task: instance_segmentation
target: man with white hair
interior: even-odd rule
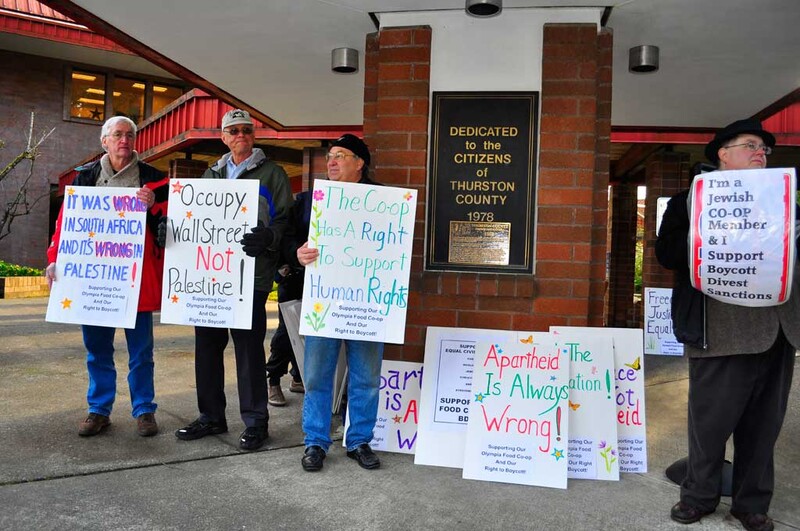
[[[157,406],[154,400],[153,322],[151,313],[160,309],[163,263],[163,250],[157,244],[158,225],[161,217],[167,213],[168,180],[159,170],[139,160],[138,155],[134,148],[137,130],[136,124],[125,116],[115,116],[106,121],[102,127],[100,141],[106,153],[97,161],[78,168],[79,172],[72,184],[77,186],[124,187],[137,188],[136,197],[148,206],[141,284],[135,328],[125,330],[129,361],[128,381],[132,407],[132,416],[137,419],[137,433],[145,437],[156,435],[158,431],[155,415]],[[87,366],[89,377],[87,397],[89,414],[80,424],[78,435],[86,437],[97,435],[108,428],[116,391],[116,371],[113,358],[115,328],[82,324],[83,339],[87,352]],[[50,284],[56,279],[56,261],[60,237],[62,217],[60,213],[51,244],[47,251],[48,263],[45,274]]]

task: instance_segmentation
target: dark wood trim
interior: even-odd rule
[[[782,111],[794,104],[800,101],[800,87],[771,104],[752,116],[752,118],[762,121],[765,120]]]

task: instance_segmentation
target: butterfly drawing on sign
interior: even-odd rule
[[[529,335],[528,337],[524,339],[520,339],[520,342],[524,344],[529,344],[533,343],[533,335]]]
[[[633,363],[625,363],[624,365],[633,369],[637,371],[641,369],[640,357],[637,357]]]
[[[577,411],[581,404],[577,403],[573,403],[573,402],[568,400],[568,404],[570,408],[574,411]]]

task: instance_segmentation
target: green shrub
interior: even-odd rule
[[[0,277],[36,276],[43,276],[43,270],[8,263],[0,259]]]

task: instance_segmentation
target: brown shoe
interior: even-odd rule
[[[305,392],[304,385],[302,381],[296,381],[292,380],[289,390],[294,393],[303,393]]]
[[[282,407],[286,405],[286,400],[281,388],[280,385],[275,386],[268,386],[268,403],[273,406]]]
[[[98,434],[104,430],[110,425],[110,421],[109,417],[94,413],[89,413],[86,419],[79,424],[79,430],[78,435],[84,437],[93,436]]]
[[[137,417],[137,429],[138,435],[145,437],[155,436],[158,432],[158,426],[153,412],[145,413]]]

